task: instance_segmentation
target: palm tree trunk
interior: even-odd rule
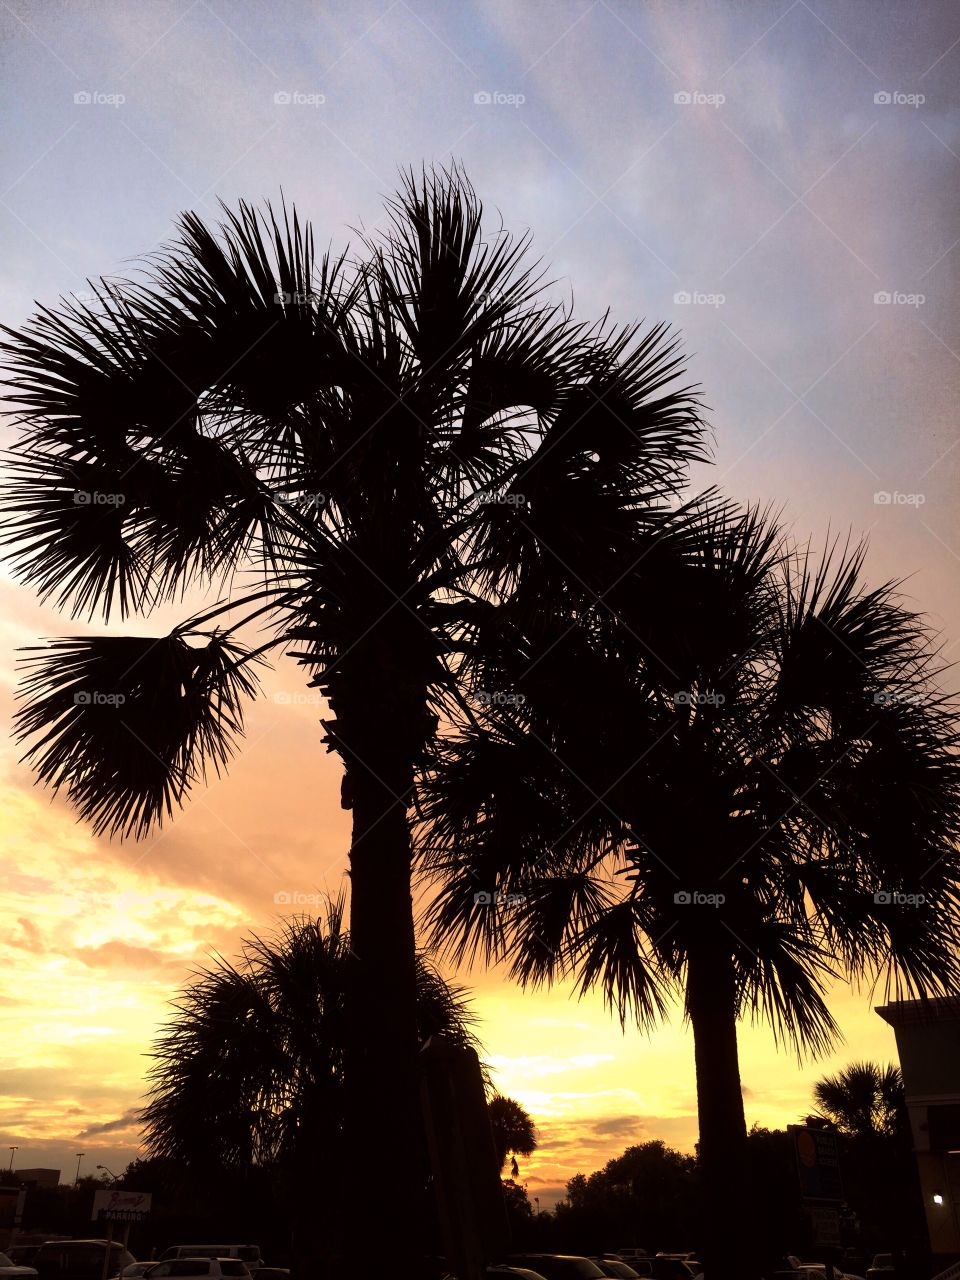
[[[388,1249],[390,1274],[413,1275],[422,1242],[422,1127],[420,1123],[417,1060],[415,939],[411,893],[411,836],[406,812],[413,767],[397,738],[395,717],[380,704],[376,723],[365,715],[367,734],[350,734],[352,764],[348,764],[346,780],[352,812],[350,942],[354,966],[347,1008],[348,1041],[346,1058],[348,1199],[352,1221],[350,1269],[362,1271],[368,1259],[370,1275],[383,1273],[384,1249]],[[373,1232],[379,1247],[368,1249]]]
[[[688,956],[687,1007],[694,1033],[699,1123],[699,1155],[703,1208],[703,1258],[706,1280],[751,1280],[756,1274],[756,1235],[753,1229],[753,1196],[750,1182],[746,1128],[739,1068],[734,974],[730,954],[721,948],[705,944],[702,949],[692,950]]]

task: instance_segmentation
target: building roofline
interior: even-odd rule
[[[875,1008],[875,1012],[885,1021],[894,1028],[906,1025],[931,1024],[956,1021],[960,1021],[960,996],[947,996],[894,1001]]]

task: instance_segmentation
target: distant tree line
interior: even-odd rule
[[[897,1067],[855,1062],[836,1075],[819,1081],[813,1090],[817,1111],[803,1122],[837,1131],[845,1201],[841,1213],[843,1240],[853,1262],[867,1264],[870,1252],[902,1249],[912,1254],[925,1248],[926,1228],[900,1072]],[[655,1140],[632,1146],[590,1176],[578,1174],[567,1183],[567,1197],[556,1209],[553,1245],[588,1252],[629,1245],[665,1250],[700,1249],[694,1225],[702,1221],[702,1187],[697,1160]],[[785,1252],[817,1252],[800,1198],[793,1138],[787,1129],[770,1129],[754,1125],[748,1136],[749,1166],[759,1252],[770,1266]]]

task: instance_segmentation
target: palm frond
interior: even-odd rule
[[[243,727],[242,700],[255,694],[257,686],[250,664],[258,660],[229,638],[217,632],[201,637],[206,643],[191,645],[189,630],[177,629],[164,637],[88,636],[52,640],[39,649],[29,649],[23,662],[26,672],[14,725],[19,739],[35,739],[26,754],[42,781],[66,790],[69,799],[95,831],[141,835],[181,803],[193,784],[225,764]]]

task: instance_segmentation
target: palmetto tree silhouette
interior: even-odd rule
[[[487,1103],[494,1139],[494,1144],[501,1172],[509,1155],[513,1156],[511,1175],[514,1179],[520,1175],[516,1159],[517,1155],[530,1156],[538,1147],[537,1130],[531,1117],[516,1100],[496,1093]]]
[[[708,499],[676,540],[667,521],[658,544],[637,565],[613,622],[601,610],[555,609],[547,616],[507,606],[476,676],[486,690],[507,690],[441,744],[424,792],[423,860],[439,884],[429,915],[435,939],[460,959],[478,953],[509,960],[513,975],[526,984],[574,975],[582,992],[598,986],[622,1017],[653,1025],[679,992],[694,1035],[706,1225],[705,1258],[711,1280],[749,1271],[750,1238],[744,1114],[737,1047],[737,1021],[760,1017],[799,1051],[824,1051],[837,1031],[823,996],[834,971],[864,981],[880,974],[895,991],[934,992],[954,988],[959,975],[960,765],[956,708],[936,690],[937,663],[919,620],[898,603],[891,586],[870,590],[861,583],[862,550],[815,557],[791,551],[773,520]]]
[[[294,1206],[297,1231],[321,1239],[328,1251],[343,1225],[345,1204],[358,1192],[343,1176],[345,1105],[344,1058],[351,972],[350,939],[343,926],[343,902],[330,901],[323,919],[291,918],[272,936],[248,936],[236,964],[220,958],[197,973],[173,1002],[174,1015],[153,1044],[149,1099],[142,1113],[147,1153],[200,1180],[211,1180],[258,1165],[276,1174],[285,1198]],[[461,1045],[478,1048],[463,988],[445,982],[424,956],[417,956],[417,1043],[438,1033]]]
[[[897,1066],[865,1062],[852,1062],[835,1076],[822,1078],[814,1086],[814,1096],[821,1113],[835,1124],[840,1131],[855,1137],[870,1139],[874,1137],[903,1133],[908,1124],[902,1074]]]
[[[665,330],[578,324],[550,298],[523,239],[481,233],[481,206],[461,172],[408,176],[380,236],[363,238],[358,255],[315,258],[311,231],[294,215],[241,207],[216,231],[185,214],[177,241],[150,261],[145,279],[100,284],[97,303],[44,308],[4,345],[23,433],[13,460],[9,532],[20,577],[74,612],[143,613],[197,583],[220,592],[221,602],[163,636],[80,636],[49,643],[32,656],[19,723],[39,776],[65,792],[96,830],[140,835],[171,812],[208,770],[222,768],[242,727],[242,703],[256,688],[255,664],[273,647],[291,649],[333,709],[324,740],[344,761],[343,805],[352,809],[350,934],[357,971],[348,1068],[356,1178],[374,1157],[385,1185],[383,1228],[404,1268],[412,1220],[409,1163],[416,1105],[415,960],[408,811],[415,768],[451,705],[485,613],[529,584],[593,600],[622,579],[657,519],[657,503],[683,483],[688,462],[703,455],[703,431],[694,394],[677,386],[680,360]],[[242,640],[254,622],[268,629],[262,644]]]

